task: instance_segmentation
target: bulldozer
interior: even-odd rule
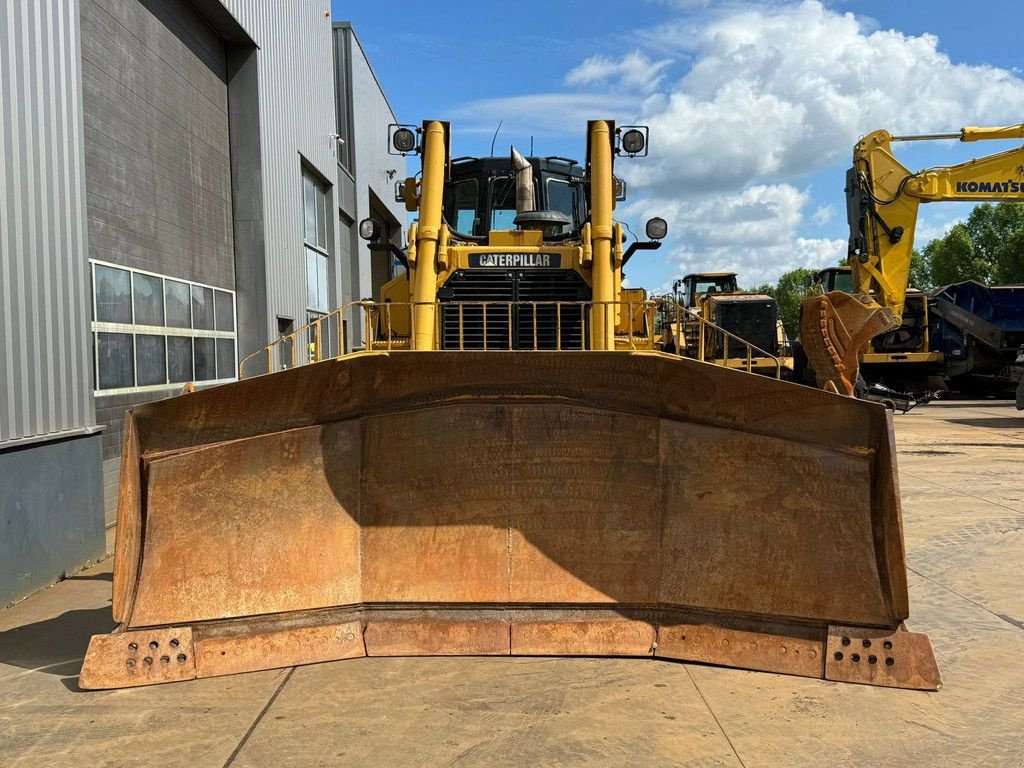
[[[666,303],[665,308],[670,314],[675,309],[679,318],[663,318],[661,349],[670,352],[677,350],[688,357],[728,367],[733,367],[778,378],[791,378],[794,369],[791,346],[779,315],[777,301],[771,296],[741,291],[734,272],[690,273],[673,283],[672,301]]]
[[[628,243],[615,217],[614,161],[647,153],[647,128],[590,121],[584,164],[539,158],[451,160],[449,124],[433,120],[390,129],[392,151],[421,156],[422,174],[404,181],[400,193],[417,216],[404,249],[383,240],[373,219],[359,224],[371,247],[392,253],[405,269],[376,299],[343,307],[243,362],[237,381],[133,408],[126,417],[113,582],[114,632],[92,637],[78,683],[84,690],[136,686],[369,656],[615,656],[690,661],[872,685],[934,690],[941,682],[928,636],[907,630],[908,590],[891,418],[876,404],[655,350],[654,302],[623,286],[623,268],[635,253],[654,248],[668,225],[652,218],[647,240]],[[348,354],[329,352],[338,322],[359,313],[367,348]],[[281,369],[281,348],[309,350],[310,360]]]
[[[801,303],[800,342],[818,387],[854,396],[860,379],[861,363],[890,377],[926,379],[944,359],[941,351],[930,348],[927,297],[907,289],[920,204],[942,201],[1016,201],[1024,197],[1024,146],[953,165],[911,172],[894,156],[893,143],[944,140],[967,142],[1024,139],[1024,124],[1002,127],[966,127],[957,132],[898,136],[881,129],[866,136],[854,146],[852,167],[847,171],[845,192],[850,235],[848,249],[851,284],[849,290],[826,290],[811,296]]]

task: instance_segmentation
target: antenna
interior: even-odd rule
[[[494,156],[494,147],[498,133],[499,133],[503,121],[499,120],[499,122],[493,137],[490,150],[490,156]]]

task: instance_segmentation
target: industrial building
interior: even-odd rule
[[[0,361],[0,606],[103,554],[105,529],[115,522],[123,415],[127,407],[176,394],[187,381],[201,388],[235,379],[239,359],[335,307],[370,294],[393,272],[391,263],[376,261],[355,234],[355,222],[371,214],[385,222],[398,243],[405,209],[394,201],[394,181],[405,176],[404,160],[386,153],[387,127],[395,118],[350,24],[333,24],[322,3],[309,0],[26,0],[0,9],[0,185]],[[346,348],[361,345],[358,323],[348,323]]]

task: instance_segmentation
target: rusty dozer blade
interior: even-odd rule
[[[802,302],[800,318],[800,340],[819,387],[850,396],[854,395],[859,369],[859,354],[871,339],[880,334],[900,326],[891,309],[879,305],[872,301],[840,291],[834,291],[810,297]]]
[[[657,353],[593,352],[401,352],[359,354],[139,406],[126,419],[113,593],[114,633],[92,638],[80,677],[83,689],[131,686],[365,656],[412,655],[563,655],[656,657],[887,686],[936,689],[940,679],[928,637],[907,631],[908,597],[891,422],[884,407],[781,381]]]

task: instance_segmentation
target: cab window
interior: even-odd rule
[[[491,183],[491,213],[490,230],[509,230],[514,229],[514,220],[517,214],[516,203],[515,180],[511,177],[499,177],[493,179]]]
[[[834,286],[831,290],[842,291],[848,293],[853,293],[852,273],[848,272],[836,272],[834,275]]]
[[[478,220],[479,185],[476,179],[465,179],[451,184],[450,203],[447,218],[450,224],[458,232],[465,234],[476,234],[475,230]]]
[[[561,179],[549,178],[546,183],[547,199],[547,208],[567,215],[573,223],[562,231],[566,232],[575,229],[579,223],[580,197],[580,189],[579,185]]]

